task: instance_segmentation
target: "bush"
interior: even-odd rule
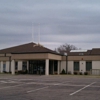
[[[80,75],[82,75],[82,72],[79,72]]]
[[[66,74],[65,70],[63,69],[61,73],[62,74]]]
[[[3,71],[3,73],[8,73],[5,71]]]
[[[84,75],[88,75],[88,72],[84,72]]]
[[[19,74],[27,74],[27,70],[20,70],[15,73]]]
[[[74,71],[74,75],[77,75],[79,73],[75,72]]]

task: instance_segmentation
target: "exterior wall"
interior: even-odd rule
[[[14,60],[12,59],[20,60],[24,60],[31,59],[29,60],[34,59],[36,59],[34,60],[39,59],[47,59],[48,58],[48,54],[42,53],[40,54],[13,54],[11,59]]]
[[[64,68],[65,72],[66,72],[66,61],[61,61],[61,73]]]
[[[92,69],[100,69],[100,61],[92,61]]]
[[[58,76],[61,72],[60,69],[61,65],[61,61],[58,61],[58,69],[57,67],[58,71]]]
[[[1,73],[3,73],[3,61],[1,61]]]
[[[79,61],[79,72],[82,72],[84,74],[85,71],[86,73],[86,61]],[[68,72],[71,72],[72,75],[74,71],[74,61],[68,61]]]
[[[62,56],[53,54],[48,54],[48,59],[57,60],[62,60]]]
[[[62,56],[48,53],[42,53],[38,54],[12,54],[12,61],[14,59],[18,60],[22,60],[33,59],[47,59],[58,60],[62,60]],[[64,57],[63,58],[64,60]]]
[[[62,61],[66,61],[67,57],[68,56],[62,56]]]
[[[0,57],[0,61],[9,61],[9,57]]]
[[[0,54],[0,57],[5,56],[5,54]]]
[[[22,70],[22,61],[18,61],[18,70]]]
[[[80,67],[79,65],[80,69],[80,73],[81,71],[84,75],[84,72],[86,72],[86,61],[80,61]]]
[[[96,55],[98,56],[68,56],[68,61],[80,61],[82,60],[87,61],[91,61],[89,60],[94,61],[100,61],[100,55]]]
[[[1,61],[0,63],[0,73],[1,71]]]
[[[100,75],[100,61],[92,61],[92,67],[93,71],[92,69],[92,75]]]
[[[11,71],[14,76],[15,73],[15,61],[13,59],[11,62]]]
[[[70,73],[73,74],[73,61],[68,61],[68,72],[72,72]]]
[[[9,72],[9,61],[6,61],[6,72]]]

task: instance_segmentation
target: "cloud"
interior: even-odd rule
[[[99,5],[100,1],[99,0],[93,1],[95,0],[90,0],[86,1],[82,0],[16,0],[18,1],[10,0],[1,0],[0,3],[0,48],[4,48],[7,46],[15,45],[32,41],[32,21],[33,23],[34,41],[37,42],[38,42],[39,23],[40,23],[41,43],[45,44],[44,45],[53,49],[59,45],[59,44],[68,43],[75,44],[75,45],[80,47],[81,48],[91,48],[99,46],[99,42],[100,34],[99,36],[100,28],[100,19],[99,21],[100,16],[99,11],[100,11],[100,7]]]

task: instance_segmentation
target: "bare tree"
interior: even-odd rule
[[[61,53],[59,54],[64,54],[66,52],[67,53],[71,51],[71,50],[75,50],[80,49],[76,47],[76,46],[65,43],[66,44],[61,45],[57,48],[55,48],[55,51]]]

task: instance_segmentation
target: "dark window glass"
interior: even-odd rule
[[[6,62],[4,62],[3,65],[3,71],[6,71]]]
[[[24,61],[22,65],[22,70],[27,70],[27,62]]]
[[[90,71],[92,68],[92,62],[86,62],[86,71]]]
[[[79,62],[74,62],[74,71],[79,71]]]
[[[18,62],[15,62],[15,70],[18,70]]]
[[[57,71],[58,63],[58,61],[54,61],[54,71]]]

